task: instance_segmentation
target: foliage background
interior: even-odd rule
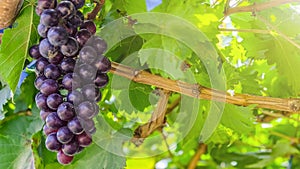
[[[169,101],[169,106],[181,97],[181,103],[166,116],[168,125],[164,128],[163,135],[159,132],[153,133],[150,137],[161,137],[160,141],[153,142],[147,138],[141,147],[136,148],[128,139],[117,134],[122,133],[127,136],[131,136],[135,128],[149,119],[158,99],[153,93],[154,87],[130,82],[129,88],[124,89],[123,85],[108,87],[102,91],[104,95],[103,99],[99,104],[103,108],[96,120],[98,129],[94,139],[94,144],[88,148],[81,154],[76,156],[72,166],[62,166],[57,163],[55,154],[46,150],[44,146],[45,138],[41,131],[43,124],[39,117],[39,112],[35,105],[34,97],[37,92],[33,85],[35,77],[34,66],[29,64],[32,60],[27,53],[28,48],[39,40],[36,30],[39,19],[34,12],[36,0],[27,0],[24,5],[12,29],[6,29],[2,41],[0,55],[0,71],[1,79],[0,102],[0,168],[61,168],[109,168],[113,169],[125,167],[129,169],[141,168],[145,169],[158,168],[187,168],[191,162],[199,147],[198,138],[208,110],[211,105],[210,101],[197,101],[201,106],[196,110],[186,105],[196,100],[173,93]],[[220,56],[221,60],[215,66],[221,66],[225,69],[227,90],[231,92],[283,98],[298,97],[300,93],[300,79],[298,74],[300,70],[300,3],[289,3],[260,11],[235,13],[225,18],[223,12],[236,6],[247,6],[267,2],[263,0],[222,1],[190,0],[177,1],[165,0],[157,3],[141,0],[107,0],[95,22],[99,28],[98,33],[109,23],[124,16],[124,25],[131,21],[128,15],[145,12],[158,12],[171,14],[188,20],[204,33]],[[270,110],[254,109],[254,106],[242,107],[231,105],[226,105],[221,121],[211,138],[205,142],[207,150],[197,162],[197,168],[267,168],[296,168],[300,166],[299,145],[299,114],[294,114],[288,117],[278,117],[271,121],[265,122],[258,121],[259,117],[277,112]],[[210,81],[206,69],[193,51],[183,44],[171,38],[159,35],[139,35],[135,26],[129,26],[128,30],[137,32],[136,36],[130,37],[120,42],[109,50],[106,55],[113,61],[144,69],[145,65],[151,66],[157,59],[167,62],[167,58],[152,53],[153,59],[147,59],[139,53],[140,50],[159,48],[174,54],[178,58],[174,65],[177,69],[176,76],[171,76],[162,70],[148,69],[154,74],[178,80],[184,80],[186,72],[179,66],[183,61],[189,65],[189,72],[193,73],[197,83],[210,87]],[[188,124],[189,114],[195,111],[198,115],[195,122],[191,124],[191,129],[183,140],[178,140],[179,131]],[[86,14],[92,10],[95,4],[88,1],[82,11]],[[181,119],[182,123],[174,123],[179,112],[186,112],[186,118]],[[113,154],[105,149],[112,149],[119,154]],[[116,77],[121,82],[116,84],[125,83],[125,79]],[[155,156],[150,156],[158,151],[165,152]],[[135,57],[127,57],[136,52]],[[109,38],[114,35],[104,35]],[[116,78],[111,73],[110,78]],[[121,152],[125,156],[118,156]]]

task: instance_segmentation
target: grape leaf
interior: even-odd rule
[[[25,1],[24,6],[16,21],[16,26],[10,29],[5,30],[2,38],[2,42],[0,54],[0,68],[1,66],[0,74],[3,80],[7,82],[13,92],[15,92],[18,83],[27,55],[29,46],[36,42],[37,38],[36,27],[38,21],[37,17],[35,13],[35,8],[33,4]]]
[[[7,100],[11,98],[11,91],[9,87],[10,86],[6,86],[0,90],[0,119],[1,121],[4,117],[4,113],[5,113],[3,110],[3,105],[7,103]]]

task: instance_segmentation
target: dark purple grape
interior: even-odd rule
[[[44,70],[44,74],[46,78],[53,79],[55,80],[59,78],[61,74],[60,71],[59,67],[58,66],[53,64],[50,64],[46,66]]]
[[[76,9],[79,9],[83,7],[85,3],[85,0],[68,0],[70,1],[75,5]]]
[[[38,59],[36,63],[36,70],[39,74],[43,74],[44,72],[45,67],[49,64],[48,60],[45,58],[42,57]]]
[[[58,141],[63,144],[66,144],[71,141],[74,136],[74,134],[69,130],[67,126],[62,126],[64,127],[59,128],[56,134]]]
[[[92,36],[88,41],[86,44],[87,46],[91,46],[97,51],[98,55],[100,55],[104,53],[107,49],[107,43],[101,38],[97,36]]]
[[[69,92],[67,96],[67,101],[74,104],[75,106],[82,102],[84,98],[81,92],[74,90],[70,92]]]
[[[84,21],[84,23],[79,27],[82,29],[87,29],[92,35],[96,33],[96,26],[94,22],[90,20],[86,20],[88,21]]]
[[[83,64],[79,66],[78,69],[78,73],[80,77],[84,80],[89,80],[94,79],[96,74],[96,69],[92,66],[87,64]]]
[[[94,81],[94,83],[97,87],[101,88],[105,87],[108,83],[109,82],[109,78],[108,78],[107,74],[97,73],[96,77]]]
[[[107,73],[111,68],[111,64],[110,60],[106,57],[105,56],[101,56],[97,58],[94,64],[97,69],[97,71],[103,73]]]
[[[60,104],[57,110],[57,113],[60,119],[65,121],[69,121],[70,120],[75,116],[75,112],[73,104],[72,104],[68,102],[62,102],[64,103]]]
[[[81,125],[81,124],[77,117],[73,118],[72,120],[68,122],[68,127],[69,129],[72,133],[77,135],[82,133],[84,131],[82,126]]]
[[[53,56],[49,57],[49,62],[53,64],[58,65],[60,62],[61,64],[62,59],[63,61],[64,56],[61,52],[57,52],[57,54]]]
[[[53,9],[46,9],[41,13],[40,22],[40,23],[46,26],[56,26],[59,22],[59,15],[57,11]]]
[[[63,153],[67,155],[72,156],[76,154],[78,150],[79,146],[77,140],[72,140],[72,141],[68,143],[63,145],[62,148]]]
[[[30,47],[29,50],[29,55],[34,59],[39,59],[41,56],[42,58],[42,56],[39,51],[39,45],[34,45]]]
[[[70,58],[66,58],[62,60],[61,64],[61,68],[64,73],[72,73],[74,70],[76,62],[74,59]]]
[[[60,150],[61,149],[61,145],[58,141],[56,135],[56,133],[51,133],[53,134],[48,135],[45,142],[46,148],[51,151],[54,151],[55,152]]]
[[[63,102],[63,98],[60,94],[56,93],[54,93],[50,95],[47,97],[47,106],[52,109],[55,110],[57,110],[58,106]]]
[[[84,20],[84,15],[81,11],[77,11],[76,14],[83,22]]]
[[[49,109],[44,109],[40,110],[40,116],[43,121],[45,121],[48,115],[52,113],[52,112],[54,112]]]
[[[73,74],[71,73],[69,73],[65,75],[62,80],[62,84],[64,88],[68,90],[72,90],[73,76]]]
[[[96,95],[95,101],[97,102],[101,101],[102,97],[102,93],[99,91],[98,95]]]
[[[92,142],[92,138],[88,135],[86,134],[88,133],[84,132],[83,133],[77,136],[76,138],[79,144],[80,145],[78,146],[85,147],[89,146]]]
[[[91,119],[83,119],[85,120],[80,119],[81,124],[83,127],[85,132],[89,133],[94,130],[95,126],[95,124],[93,120]]]
[[[90,46],[85,46],[80,50],[79,55],[81,61],[87,64],[91,64],[95,61],[97,54],[97,52]]]
[[[66,124],[65,123],[65,122],[61,120],[58,116],[56,112],[53,112],[51,113],[47,116],[45,122],[46,120],[46,125],[50,128],[54,129],[58,129]]]
[[[49,39],[44,39],[40,42],[39,47],[40,54],[44,57],[47,58],[50,56],[56,55],[57,51],[58,52],[56,47],[53,46],[48,40]]]
[[[54,8],[56,6],[57,2],[56,0],[38,0],[38,3],[36,8],[36,12],[38,15],[42,15],[40,14],[44,11],[42,10]]]
[[[35,98],[36,104],[39,109],[48,109],[47,102],[46,103],[47,97],[47,96],[41,93],[37,93],[39,94],[36,94]]]
[[[94,104],[93,104],[89,101],[85,101],[83,102],[78,105],[77,112],[78,116],[84,119],[90,119],[95,115],[95,111]]]
[[[57,131],[57,129],[50,128],[46,125],[44,125],[43,129],[43,133],[47,136],[53,133],[56,133]]]
[[[94,128],[96,127],[92,128],[89,132],[91,135],[96,133],[96,128]]]
[[[46,38],[47,37],[47,33],[50,27],[48,26],[42,25],[44,24],[39,24],[37,28],[38,33],[41,37]]]
[[[34,82],[35,88],[39,90],[41,85],[42,85],[42,84],[47,78],[43,75],[41,75],[37,77]]]
[[[49,95],[53,93],[57,93],[59,89],[59,87],[56,81],[52,79],[47,79],[41,84],[40,89],[41,93],[46,94],[44,95]]]
[[[72,23],[66,22],[68,23],[63,24],[63,26],[66,30],[69,35],[70,36],[75,37],[75,36],[77,32],[77,27],[76,26],[71,24]]]
[[[64,19],[72,18],[76,13],[76,9],[72,2],[66,1],[62,1],[57,5],[56,9],[60,14],[60,16]]]
[[[55,27],[51,27],[48,32],[47,35],[47,37],[50,43],[54,46],[58,46],[65,45],[67,43],[68,39],[68,35],[67,31],[62,27],[59,26]]]
[[[68,24],[72,24],[73,25],[77,28],[79,26],[83,23],[83,18],[82,20],[80,15],[79,17],[77,14],[75,15],[70,19],[68,20]]]
[[[81,153],[84,149],[84,147],[79,146],[79,147],[76,153],[77,154]]]
[[[73,160],[74,156],[69,156],[63,153],[61,149],[57,154],[57,159],[60,164],[65,165],[66,165],[70,164]]]
[[[80,46],[84,46],[87,41],[88,41],[92,34],[86,29],[82,29],[78,31],[75,37]]]
[[[86,99],[90,101],[95,101],[96,97],[98,96],[100,91],[98,90],[100,89],[96,89],[95,86],[96,85],[90,84],[86,84],[88,85],[83,86],[81,90],[81,92],[85,98]]]
[[[75,39],[71,37],[69,37],[68,40],[68,42],[64,45],[61,46],[61,53],[66,56],[68,57],[72,57],[76,55],[78,53],[79,47],[77,42],[76,39]]]

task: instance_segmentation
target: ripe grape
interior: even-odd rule
[[[47,106],[52,109],[55,110],[57,110],[58,106],[63,102],[63,98],[60,94],[56,93],[52,94],[47,97]]]
[[[84,98],[81,92],[74,90],[70,92],[69,92],[67,96],[67,101],[74,104],[75,106],[82,102]]]
[[[57,155],[57,159],[60,164],[65,165],[70,164],[73,160],[74,156],[69,156],[63,153],[61,149],[60,151],[58,151]]]
[[[72,104],[68,102],[64,102],[60,104],[57,109],[57,113],[60,119],[65,121],[69,121],[70,120],[75,116],[75,112],[73,104]]]
[[[46,38],[47,36],[48,31],[50,27],[48,26],[42,25],[44,24],[39,24],[37,29],[38,33],[41,37]]]
[[[107,75],[108,74],[97,73],[96,77],[94,81],[95,85],[100,88],[101,88],[105,87],[108,83],[109,79]]]
[[[40,89],[41,93],[45,94],[46,95],[50,95],[50,94],[58,92],[59,87],[56,81],[52,79],[47,79],[41,84]]]
[[[51,133],[53,134],[48,135],[45,142],[46,148],[51,151],[59,151],[61,149],[61,145],[58,141],[56,135],[56,133]]]
[[[45,121],[47,126],[50,128],[54,129],[58,129],[66,124],[65,123],[65,122],[61,120],[58,116],[56,112],[53,112],[51,113],[47,116]]]
[[[44,74],[46,78],[53,79],[55,80],[59,78],[61,74],[60,71],[59,67],[58,66],[53,64],[50,64],[46,66],[44,70]]]
[[[93,104],[89,101],[85,101],[80,104],[78,106],[77,112],[78,116],[84,119],[90,119],[94,116],[95,112],[95,109]]]
[[[95,34],[96,32],[96,26],[93,21],[89,20],[85,21],[80,27],[82,29],[87,29],[91,34]]]
[[[57,131],[57,129],[50,128],[46,125],[44,125],[43,129],[43,133],[47,136],[53,133],[56,133]]]
[[[49,109],[41,109],[40,112],[40,116],[43,121],[45,121],[48,115],[52,113],[53,111]]]
[[[53,64],[58,65],[60,62],[61,64],[62,59],[63,61],[64,56],[61,52],[57,52],[56,55],[52,56],[49,57],[49,62]]]
[[[41,56],[42,58],[42,56],[39,51],[39,45],[34,45],[30,47],[29,50],[29,55],[34,59],[39,59]]]
[[[59,22],[59,15],[57,11],[53,9],[46,9],[41,13],[40,22],[40,23],[46,26],[56,26]]]
[[[94,64],[97,69],[98,72],[103,73],[107,73],[111,68],[111,64],[110,60],[106,57],[105,56],[101,56],[97,58]]]
[[[67,42],[66,44],[61,46],[61,50],[62,54],[63,54],[68,57],[72,57],[76,54],[77,54],[79,49],[78,42],[76,41],[77,40],[71,37],[69,37]]]
[[[75,37],[76,37],[76,39],[80,46],[84,46],[85,44],[89,39],[92,35],[87,29],[82,29],[78,31]]]
[[[61,64],[61,68],[64,73],[72,73],[75,67],[76,61],[74,59],[70,58],[66,58],[62,60]]]
[[[43,75],[41,75],[37,77],[34,82],[35,88],[39,90],[41,85],[42,85],[42,84],[47,78]]]
[[[71,2],[67,1],[63,1],[61,2],[57,5],[56,10],[60,13],[60,17],[64,19],[66,18],[70,18],[74,16],[76,14],[76,10],[74,4]]]
[[[36,70],[38,74],[42,74],[43,73],[45,68],[49,63],[47,59],[42,57],[43,58],[39,58],[36,63]]]
[[[95,61],[97,54],[98,53],[94,50],[95,49],[89,46],[84,46],[86,47],[83,47],[79,53],[79,58],[80,56],[81,61],[87,64],[91,64]]]
[[[53,8],[56,6],[57,2],[57,0],[38,0],[38,3],[36,8],[36,12],[38,15],[42,15],[40,14],[44,11],[42,10]]]
[[[99,94],[100,91],[94,87],[96,86],[92,84],[88,84],[84,86],[83,86],[81,90],[82,93],[85,98],[86,99],[90,101],[95,101],[95,99]]]
[[[84,131],[82,126],[81,125],[81,124],[78,118],[76,117],[74,118],[70,121],[68,123],[68,127],[72,133],[76,134],[76,135],[80,134]]]
[[[65,45],[67,43],[68,39],[68,34],[66,30],[62,27],[56,26],[58,27],[51,27],[48,32],[47,35],[47,37],[50,43],[54,46],[58,46]]]
[[[84,132],[83,133],[77,136],[76,138],[79,144],[80,145],[78,146],[85,147],[89,146],[92,142],[92,138],[88,135],[86,134],[88,133]]]
[[[57,50],[57,48],[52,45],[49,41],[48,39],[44,39],[40,42],[39,47],[39,49],[40,53],[43,57],[48,58],[48,57],[56,54]]]
[[[84,80],[90,80],[94,78],[96,73],[96,69],[92,66],[87,64],[83,64],[79,66],[78,71],[79,76]]]
[[[47,101],[45,100],[47,100],[47,96],[43,95],[45,94],[39,93],[35,96],[35,98],[36,104],[39,109],[48,109],[47,105]]]
[[[75,5],[76,9],[79,9],[84,6],[85,2],[85,0],[68,0],[70,1]]]
[[[65,144],[69,143],[72,139],[74,136],[74,134],[69,130],[67,126],[62,126],[64,127],[59,128],[56,134],[57,139],[60,143]]]
[[[107,44],[102,38],[95,36],[92,37],[92,39],[91,37],[87,43],[88,46],[92,46],[98,53],[103,54],[107,49]]]
[[[81,123],[85,131],[86,132],[90,133],[91,132],[94,130],[95,126],[95,124],[93,120],[91,119],[84,119],[86,120],[81,120]]]
[[[63,145],[62,148],[63,153],[67,155],[72,156],[76,154],[78,150],[79,146],[77,141],[76,140],[72,140],[72,141],[68,143]]]

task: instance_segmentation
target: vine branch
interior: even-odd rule
[[[156,86],[157,87],[168,91],[180,93],[195,98],[223,102],[240,106],[256,105],[257,108],[262,108],[275,110],[289,112],[300,112],[300,99],[294,98],[278,98],[259,96],[252,95],[246,94],[239,94],[231,95],[226,92],[218,90],[205,87],[199,84],[191,84],[181,81],[164,78],[160,76],[154,75],[148,72],[144,71],[137,70],[127,66],[118,63],[112,62],[112,67],[111,72],[115,74],[129,79],[138,83]]]
[[[199,145],[197,151],[191,160],[188,166],[188,169],[195,169],[197,166],[198,161],[200,160],[202,155],[206,152],[207,146],[206,144],[202,143],[200,144]]]
[[[266,9],[281,5],[294,2],[300,2],[300,0],[275,0],[271,1],[262,3],[257,3],[259,4],[254,3],[253,5],[245,6],[241,6],[230,8],[224,11],[224,15],[227,16],[228,16],[235,13],[247,12],[251,12],[253,13]]]
[[[23,116],[31,116],[32,114],[33,113],[29,110],[25,110],[27,111],[21,111],[11,115],[7,117],[0,121],[0,126],[7,122],[12,120],[18,117]]]
[[[96,5],[92,12],[88,13],[87,17],[89,21],[90,20],[94,20],[99,12],[102,8],[105,2],[105,0],[102,0],[98,1],[93,1],[96,2]]]

